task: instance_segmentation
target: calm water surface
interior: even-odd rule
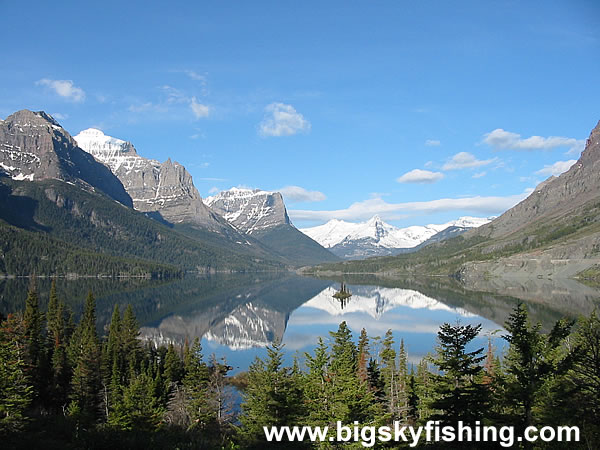
[[[58,294],[79,314],[87,292],[92,290],[96,296],[99,333],[105,333],[114,305],[131,304],[141,325],[142,338],[159,343],[172,343],[179,345],[196,337],[201,338],[205,356],[212,354],[224,358],[238,371],[245,370],[256,356],[265,357],[267,345],[277,340],[283,341],[289,363],[296,354],[302,362],[304,352],[312,352],[319,336],[328,341],[330,331],[336,331],[341,321],[346,321],[356,337],[363,327],[371,338],[382,337],[389,328],[393,331],[397,344],[403,339],[411,362],[415,363],[435,348],[437,331],[443,322],[482,325],[482,332],[475,345],[486,346],[489,338],[500,352],[504,348],[503,323],[519,300],[527,304],[533,319],[542,323],[544,329],[549,329],[554,321],[565,315],[587,314],[600,303],[600,292],[572,281],[529,280],[477,287],[478,291],[468,291],[452,280],[442,279],[387,281],[366,277],[344,279],[353,295],[345,304],[332,297],[342,280],[324,280],[287,274],[245,274],[187,278],[168,282],[150,282],[138,280],[57,280]],[[0,280],[0,311],[4,314],[23,307],[29,280]],[[37,280],[42,303],[47,302],[50,280]],[[374,354],[379,350],[379,340],[375,339],[372,346]]]

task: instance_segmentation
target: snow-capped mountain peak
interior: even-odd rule
[[[218,213],[239,230],[248,234],[258,231],[272,228],[284,224],[291,225],[282,197],[280,193],[261,190],[235,187],[204,199],[204,203]]]
[[[468,228],[476,227],[484,224],[492,220],[487,218],[465,217],[443,224],[432,224],[424,226],[413,226],[405,228],[398,228],[383,221],[379,216],[375,215],[365,222],[357,223],[333,219],[322,225],[300,230],[326,248],[330,249],[339,256],[346,257],[362,257],[391,254],[390,250],[414,248],[431,237],[449,227]]]
[[[190,222],[217,231],[229,227],[221,222],[203,203],[200,195],[195,187],[191,176],[183,166],[169,159],[162,163],[153,159],[145,158],[137,154],[136,150],[130,142],[106,135],[100,129],[90,128],[82,131],[74,138],[80,148],[91,154],[94,158],[108,167],[119,179],[131,197],[135,209],[144,212],[153,212],[158,211],[164,219],[172,223]]]

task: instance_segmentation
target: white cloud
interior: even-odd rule
[[[426,170],[414,169],[397,178],[397,181],[401,183],[433,183],[443,178],[445,176],[440,172],[434,172]]]
[[[438,140],[431,140],[429,139],[425,141],[425,145],[428,146],[440,146],[441,144],[442,143]]]
[[[164,85],[159,88],[168,96],[166,102],[171,104],[182,103],[186,103],[191,101],[183,92],[178,89],[168,85]]]
[[[51,115],[54,119],[59,120],[66,120],[69,116],[68,114],[64,114],[56,112],[57,113],[52,113]]]
[[[288,136],[296,134],[299,132],[306,132],[310,130],[311,126],[310,122],[304,118],[302,114],[298,113],[293,106],[281,103],[270,103],[265,109],[266,114],[259,126],[259,134],[264,137],[271,136]]]
[[[527,188],[523,193],[504,197],[492,196],[487,197],[479,196],[460,198],[446,198],[428,201],[399,203],[389,203],[380,198],[374,198],[354,203],[345,209],[324,211],[306,210],[290,210],[289,214],[293,221],[327,221],[335,218],[350,221],[356,221],[367,220],[375,214],[379,215],[384,220],[394,220],[402,213],[432,213],[450,211],[462,212],[467,211],[474,213],[489,215],[497,215],[507,210],[528,196],[532,190]]]
[[[198,81],[200,81],[204,83],[206,82],[206,76],[198,73],[192,70],[186,70],[185,72],[188,76],[190,78],[193,80]]]
[[[494,158],[486,160],[478,160],[473,154],[466,152],[459,152],[453,156],[450,160],[443,165],[442,170],[457,170],[467,168],[474,168],[484,166],[498,161],[498,158]]]
[[[43,78],[36,82],[37,85],[47,86],[56,92],[60,96],[69,100],[76,102],[83,102],[85,99],[85,92],[80,88],[75,86],[72,80],[54,80]]]
[[[485,171],[481,172],[479,172],[472,175],[472,178],[481,178],[483,177],[488,173]]]
[[[499,128],[491,132],[484,135],[483,143],[484,142],[494,148],[499,149],[528,150],[550,150],[559,147],[569,147],[569,152],[581,151],[586,141],[572,138],[552,136],[548,137],[536,136],[532,136],[523,140],[520,134],[503,130]]]
[[[216,187],[213,187],[209,189],[208,193],[211,194],[216,194],[216,193],[220,192],[220,189]]]
[[[558,176],[569,169],[573,164],[577,162],[577,160],[569,160],[567,161],[558,161],[551,165],[545,165],[544,168],[536,172],[536,174],[547,176]]]
[[[192,97],[190,101],[190,107],[192,111],[197,119],[204,118],[208,117],[210,113],[210,109],[209,106],[201,104],[202,103],[197,102],[196,98]]]
[[[325,200],[326,196],[322,192],[316,191],[309,191],[304,188],[297,186],[287,186],[277,190],[285,197],[286,201],[295,202],[316,202]]]

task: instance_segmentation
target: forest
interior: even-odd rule
[[[54,283],[44,312],[34,285],[30,288],[23,310],[0,318],[0,438],[5,448],[74,448],[224,448],[337,448],[333,441],[267,443],[263,427],[287,425],[325,426],[337,423],[377,426],[398,422],[417,426],[433,419],[443,424],[515,425],[518,433],[530,425],[547,426],[577,425],[581,430],[581,442],[536,443],[532,448],[597,448],[600,441],[600,320],[595,312],[576,321],[558,320],[549,333],[543,333],[539,324],[531,323],[526,307],[519,303],[504,325],[506,349],[500,353],[489,340],[487,348],[474,345],[482,326],[446,323],[439,327],[436,349],[416,364],[411,364],[403,340],[396,343],[390,329],[383,337],[368,336],[364,328],[356,340],[344,321],[327,338],[320,338],[315,350],[285,366],[283,344],[273,343],[265,359],[256,359],[245,372],[231,376],[227,362],[212,355],[205,359],[198,338],[180,347],[153,344],[139,339],[139,325],[130,305],[122,311],[117,304],[107,329],[97,332],[95,296],[90,291],[78,324],[65,302],[58,298]],[[502,448],[498,443],[462,443],[459,448]],[[457,444],[421,443],[420,448],[457,448]],[[398,448],[405,444],[378,442],[374,448]],[[360,442],[352,442],[343,447],[364,448]]]

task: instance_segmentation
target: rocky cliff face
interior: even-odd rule
[[[131,207],[132,201],[119,180],[103,165],[77,146],[76,141],[47,113],[23,110],[13,114],[0,123],[0,170],[15,180],[33,180],[57,179],[78,185],[83,188],[99,190],[125,205]]]
[[[251,234],[273,228],[280,225],[291,225],[281,193],[275,192],[270,192],[257,189],[253,190],[247,189],[234,188],[205,199],[205,203],[239,230],[247,234]]]
[[[169,159],[163,163],[139,156],[131,143],[105,135],[102,131],[95,129],[86,129],[74,137],[80,147],[109,168],[119,179],[133,200],[133,205],[136,210],[148,213],[159,213],[164,220],[173,223],[192,223],[216,231],[228,226],[204,204],[200,195],[193,183],[192,177],[182,165]]]

